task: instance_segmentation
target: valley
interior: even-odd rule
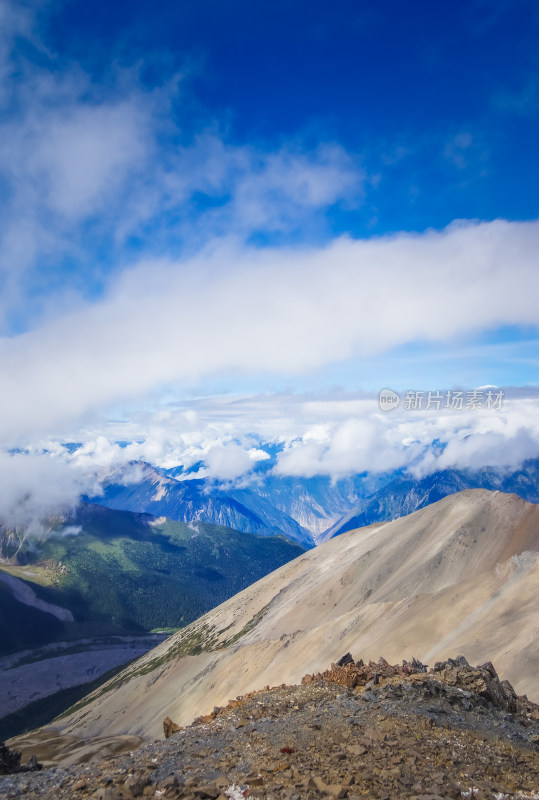
[[[301,546],[282,537],[250,535],[209,524],[190,525],[148,515],[113,510],[95,505],[82,506],[68,518],[54,520],[55,531],[40,540],[29,540],[17,556],[18,564],[0,564],[0,642],[1,706],[0,729],[6,737],[27,729],[37,712],[44,722],[86,693],[86,685],[151,649],[172,631],[177,630],[281,564],[304,552]]]
[[[159,737],[165,715],[184,725],[232,697],[269,685],[298,682],[305,672],[316,672],[348,650],[366,659],[376,659],[384,652],[391,661],[415,656],[428,665],[457,651],[475,664],[491,660],[519,691],[536,700],[539,695],[536,590],[539,574],[539,507],[512,495],[482,490],[468,490],[450,496],[398,520],[345,533],[287,563],[165,640],[80,702],[53,724],[55,758],[62,760],[63,737],[75,735],[85,738],[120,735]]]
[[[456,799],[481,789],[485,798],[532,800],[539,738],[539,648],[537,637],[536,588],[539,582],[539,507],[514,494],[479,489],[459,490],[402,517],[343,532],[307,551],[284,537],[257,536],[199,522],[185,523],[87,504],[73,516],[57,522],[57,531],[36,550],[20,551],[17,564],[3,565],[1,589],[23,614],[50,620],[49,642],[0,657],[0,677],[6,714],[0,721],[0,736],[9,737],[7,752],[61,767],[54,787],[58,797],[127,800],[145,793],[166,798],[232,797],[249,789],[249,797],[367,797],[435,797],[450,785]],[[30,799],[52,790],[48,771],[0,779],[0,788],[9,799],[21,790]],[[148,634],[152,604],[127,602],[136,589],[138,598],[155,585],[166,630]],[[212,605],[190,621],[166,614],[190,613],[185,601],[196,578],[201,601]],[[232,592],[233,581],[267,568],[270,557],[285,560],[270,572]],[[229,597],[220,602],[208,592],[218,571]],[[482,737],[489,737],[492,771],[487,774]],[[441,745],[448,744],[467,753],[447,759]],[[436,770],[422,768],[417,753],[429,763],[434,759]],[[210,754],[224,750],[217,771]]]
[[[276,525],[285,520],[277,538],[268,527],[260,537],[255,531],[241,532],[189,517],[194,507],[184,502],[190,487],[145,465],[135,466],[141,476],[139,483],[127,483],[127,495],[112,475],[100,500],[105,503],[142,507],[149,504],[158,512],[165,507],[188,519],[187,523],[138,511],[120,510],[94,502],[83,504],[70,515],[52,520],[48,537],[26,543],[13,563],[0,564],[0,622],[5,728],[8,734],[22,732],[29,724],[23,708],[47,721],[47,696],[52,715],[85,695],[84,685],[144,654],[156,644],[153,629],[173,633],[181,628],[180,641],[191,641],[190,625],[195,622],[195,640],[203,656],[208,632],[212,643],[210,650],[221,647],[215,624],[196,623],[205,613],[303,552],[298,538],[307,543],[311,534],[320,544],[302,563],[316,565],[327,544],[357,522],[378,523],[352,535],[354,541],[370,541],[382,560],[378,577],[359,588],[354,603],[357,619],[375,619],[379,608],[368,599],[391,567],[391,536],[380,523],[424,506],[439,496],[451,496],[469,483],[501,484],[502,478],[495,470],[483,470],[482,474],[440,473],[418,481],[387,475],[384,484],[325,531],[295,532],[296,542],[286,537],[291,517],[280,517],[270,500],[305,519],[311,514],[335,514],[336,504],[346,494],[348,502],[377,485],[362,475],[331,489],[319,480],[284,482],[270,476],[256,488],[264,516]],[[533,497],[537,465],[530,461],[518,473],[504,477],[505,485],[518,485]],[[332,591],[338,608],[357,578],[346,573]],[[408,590],[403,596],[416,615],[428,607],[430,618],[434,612],[427,597],[411,596]],[[256,492],[228,490],[230,495],[256,509]],[[200,514],[211,517],[217,505],[201,505],[208,492],[196,488]],[[249,630],[266,610],[257,604],[250,619],[241,614]],[[231,632],[224,641],[244,639],[235,623],[223,627]],[[297,581],[306,587],[316,581],[310,567]],[[455,637],[453,633],[436,636],[449,646]],[[473,625],[473,616],[459,624],[462,632]],[[324,626],[320,631],[328,657],[329,650]],[[436,576],[438,565],[424,569]],[[218,490],[214,488],[215,502],[223,500]],[[371,550],[362,556],[366,569]],[[292,631],[294,640],[303,639],[297,631]],[[190,646],[180,645],[180,651],[190,652]],[[449,594],[445,600],[451,608],[454,604]],[[497,570],[512,570],[506,563]],[[290,648],[288,628],[284,638]],[[307,600],[308,608],[319,600]],[[350,618],[344,628],[354,627]],[[473,612],[480,620],[485,613]],[[286,490],[291,490],[285,505]]]

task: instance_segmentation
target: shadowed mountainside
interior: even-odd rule
[[[539,503],[539,461],[531,458],[518,469],[510,473],[499,468],[487,467],[475,471],[450,469],[438,471],[419,479],[404,475],[399,475],[372,494],[362,500],[320,535],[318,542],[325,541],[344,532],[369,525],[376,522],[393,520],[422,508],[454,493],[468,489],[481,488],[517,494],[528,501],[535,503]]]

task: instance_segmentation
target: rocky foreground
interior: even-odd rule
[[[281,686],[245,695],[181,730],[168,718],[164,725],[167,738],[115,757],[67,767],[5,775],[0,780],[0,796],[8,800],[15,797],[68,799],[119,800],[138,798],[218,798],[270,798],[292,800],[327,798],[358,798],[434,800],[465,797],[480,800],[539,799],[539,706],[516,694],[508,682],[500,681],[491,663],[473,669],[462,657],[437,664],[429,671],[416,660],[396,667],[381,659],[376,663],[354,662],[349,653],[324,673],[305,676],[300,686]]]

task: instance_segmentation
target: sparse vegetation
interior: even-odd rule
[[[226,647],[235,643],[248,633],[255,628],[257,624],[261,621],[268,611],[271,603],[269,603],[258,611],[248,623],[238,632],[229,639],[222,642],[222,647]]]

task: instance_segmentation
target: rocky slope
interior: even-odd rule
[[[288,800],[315,800],[322,798],[429,800],[472,798],[479,800],[529,800],[539,798],[539,707],[518,696],[506,681],[500,681],[491,663],[473,669],[463,657],[436,664],[429,672],[418,660],[392,667],[384,659],[364,665],[348,655],[324,674],[306,675],[300,685],[275,687],[241,697],[195,721],[189,728],[170,733],[172,725],[167,719],[168,738],[125,753],[80,765],[0,778],[0,792],[5,799],[53,797],[58,800],[131,800],[139,797],[194,800],[198,798],[270,798]]]
[[[520,692],[539,699],[539,642],[537,636],[537,586],[539,582],[539,508],[511,495],[474,490],[456,494],[400,520],[343,534],[278,569],[165,641],[73,708],[69,715],[55,722],[57,756],[61,757],[63,736],[160,735],[163,718],[168,714],[182,726],[235,696],[268,684],[297,683],[306,672],[316,672],[346,651],[361,652],[369,660],[384,651],[390,660],[414,654],[427,663],[446,658],[457,650],[475,664],[491,659]]]

